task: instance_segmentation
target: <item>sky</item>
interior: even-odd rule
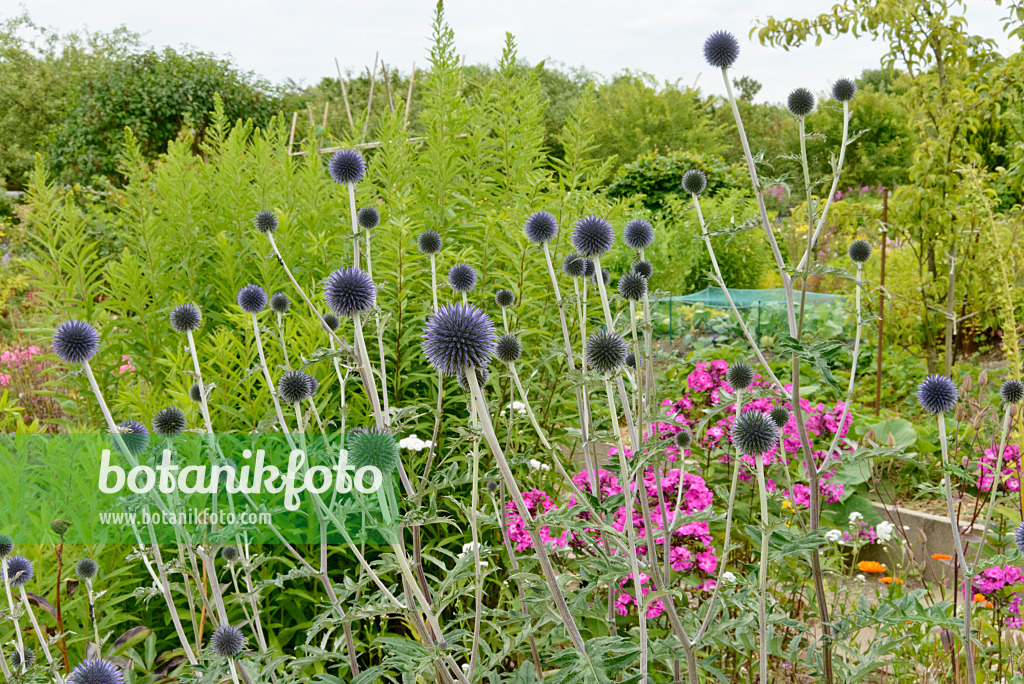
[[[659,80],[699,86],[704,92],[724,93],[721,75],[706,66],[701,56],[701,42],[711,32],[722,29],[735,33],[743,49],[731,75],[752,77],[764,85],[756,101],[781,102],[797,85],[824,92],[838,76],[857,76],[864,68],[878,68],[885,46],[864,38],[845,37],[789,51],[761,46],[747,35],[758,19],[814,16],[829,9],[837,0],[653,0],[449,0],[445,4],[448,22],[454,30],[457,48],[468,64],[495,63],[500,56],[506,31],[516,36],[520,55],[532,64],[542,60],[571,67],[582,67],[607,77],[626,69],[651,73]],[[141,34],[146,45],[180,47],[185,45],[230,58],[242,69],[252,71],[278,84],[290,78],[307,86],[335,73],[335,57],[345,70],[359,71],[372,65],[377,52],[383,61],[404,71],[427,64],[434,2],[427,0],[385,0],[314,2],[271,0],[35,0],[0,0],[0,19],[27,9],[35,22],[64,31],[86,28],[105,32],[122,25]],[[965,0],[969,31],[998,39],[1003,53],[1020,49],[1020,42],[1006,40],[1000,19],[1007,13],[992,0]]]

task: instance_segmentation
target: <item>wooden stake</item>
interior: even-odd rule
[[[338,73],[339,82],[341,87],[343,99],[347,116],[350,126],[354,126],[354,122],[350,108],[346,85],[341,73],[339,61],[335,57],[336,66]]]
[[[289,139],[288,151],[289,155],[292,155],[292,151],[296,126],[297,124],[298,112],[294,110],[293,115]]]
[[[381,63],[383,76],[390,109],[391,113],[394,114],[395,110],[394,104],[392,98],[390,87],[390,80],[388,72],[386,66],[382,61]]]
[[[404,114],[403,124],[407,127],[410,110],[413,88],[415,77],[415,61],[412,66],[412,71],[410,76],[410,80]]]
[[[461,96],[461,91],[463,79],[463,73],[465,65],[465,55],[463,55],[461,59],[459,74],[459,86],[456,93],[456,97]]]
[[[362,131],[360,142],[364,141],[367,130],[371,112],[374,89],[376,72],[379,55],[379,52],[375,54],[375,60],[370,77],[370,82],[367,106],[366,117]]]
[[[876,377],[875,416],[880,416],[882,375],[882,358],[884,323],[885,292],[884,288],[887,233],[888,227],[888,188],[883,188],[882,230],[882,235],[879,298],[878,343]]]
[[[326,129],[327,123],[328,113],[329,107],[329,101],[325,103],[322,126]]]

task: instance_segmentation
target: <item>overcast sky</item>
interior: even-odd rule
[[[765,85],[757,101],[781,101],[796,85],[824,91],[838,75],[856,76],[863,68],[878,68],[883,45],[849,37],[787,52],[760,46],[746,36],[758,17],[808,17],[828,10],[836,0],[578,0],[447,0],[447,18],[455,33],[457,48],[469,64],[495,62],[500,56],[506,30],[516,36],[521,56],[533,63],[543,59],[571,66],[582,66],[606,77],[624,69],[648,71],[660,79],[699,85],[705,91],[722,92],[721,77],[707,68],[701,57],[701,42],[712,30],[725,29],[739,36],[743,50],[733,76],[748,75]],[[270,0],[33,0],[0,0],[0,18],[27,8],[35,22],[65,31],[84,28],[106,32],[122,24],[142,34],[145,42],[158,47],[187,45],[233,59],[239,66],[279,83],[289,78],[308,84],[335,73],[334,60],[355,71],[372,64],[377,50],[385,62],[404,71],[427,62],[434,2],[423,0],[386,0],[315,2]],[[973,33],[998,38],[1005,54],[1021,46],[1004,38],[1000,21],[1006,11],[991,0],[967,0],[968,27]]]

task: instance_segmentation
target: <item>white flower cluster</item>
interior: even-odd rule
[[[428,440],[422,440],[414,434],[399,441],[400,448],[412,451],[421,451],[430,448],[432,444],[432,442]]]
[[[463,545],[462,552],[458,554],[457,558],[461,558],[469,554],[473,554],[475,546],[479,548],[482,552],[483,548],[482,545],[471,542]],[[481,560],[479,566],[481,568],[488,567],[489,563],[486,561]]]
[[[877,543],[884,543],[888,542],[892,539],[895,528],[894,524],[888,521],[882,521],[875,526],[875,530],[877,537]]]
[[[530,459],[529,464],[531,470],[535,470],[548,471],[551,469],[550,465],[541,462],[541,461],[534,459]]]
[[[834,543],[838,542],[843,538],[843,534],[840,530],[836,529],[830,529],[824,535],[826,539],[830,542]]]

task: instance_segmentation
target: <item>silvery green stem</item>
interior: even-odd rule
[[[852,400],[857,370],[861,335],[862,318],[861,283],[863,276],[863,264],[857,264],[857,284],[855,293],[856,311],[856,327],[850,378],[848,385],[844,407],[838,428],[818,470],[819,474],[824,471],[835,451],[844,424],[849,414],[849,408]]]
[[[212,436],[213,434],[212,423],[209,415],[207,401],[206,388],[202,377],[192,331],[188,330],[186,333],[188,341],[189,350],[193,363],[194,371],[200,391],[201,397],[200,405],[207,433]]]
[[[284,323],[282,314],[274,312],[276,313],[277,326],[279,341],[281,346],[286,369],[291,369],[290,361],[285,340],[284,331]]]
[[[949,468],[948,443],[944,414],[940,413],[936,415],[943,463],[945,496],[958,562],[962,571],[963,581],[964,611],[964,642],[968,676],[968,684],[976,684],[976,677],[972,651],[971,609],[972,605],[971,586],[972,575],[966,561],[959,526],[959,521],[954,508],[951,480],[952,474]]]
[[[19,585],[19,589],[22,603],[24,606],[40,645],[48,664],[53,667],[54,661],[50,652],[45,635],[42,631],[35,616],[23,585]],[[59,682],[60,678],[59,673],[55,673]]]
[[[439,307],[437,296],[437,288],[436,263],[435,254],[430,254],[430,266],[432,287],[431,291],[433,300],[433,311],[436,313]]]
[[[194,666],[199,663],[192,649],[179,619],[170,588],[170,584],[162,558],[151,519],[147,521],[149,534],[152,541],[152,549],[157,572],[156,580],[159,584],[178,637],[184,649],[190,664]],[[135,532],[137,540],[142,547],[141,539],[136,528]]]
[[[635,376],[634,385],[636,386],[637,402],[636,416],[639,422],[639,430],[642,435],[643,432],[643,416],[645,412],[644,406],[645,402],[645,392],[641,391],[643,384],[640,379],[643,356],[638,338],[636,323],[636,308],[634,300],[629,300],[630,323],[634,356],[634,372]],[[644,372],[646,372],[646,366],[643,366]],[[639,444],[635,448],[640,449]]]
[[[627,542],[630,559],[636,603],[638,608],[638,617],[640,636],[640,684],[646,683],[648,668],[648,645],[646,605],[646,598],[642,592],[639,567],[637,560],[635,530],[632,520],[634,505],[632,488],[633,480],[626,459],[624,446],[619,432],[615,398],[610,379],[606,376],[605,385],[612,428],[617,438],[620,473],[620,482],[625,499]],[[652,573],[657,571],[652,568]]]
[[[228,661],[229,668],[233,684],[239,684],[239,680],[237,675],[235,663],[233,658],[229,658]]]
[[[478,657],[482,612],[483,579],[481,569],[480,549],[477,513],[479,506],[479,481],[480,439],[476,434],[473,438],[472,461],[472,477],[471,484],[472,488],[470,518],[471,537],[475,567],[474,573],[475,585],[475,609],[473,623],[473,632],[468,673],[468,678],[473,679]],[[471,423],[476,423],[480,420],[476,417],[478,412],[473,410],[470,417]]]
[[[5,680],[9,681],[13,678],[10,670],[7,664],[7,659],[8,657],[3,648],[2,644],[0,644],[0,670],[4,674]],[[18,656],[22,655],[20,652]]]
[[[846,149],[849,143],[848,131],[850,118],[849,102],[843,102],[843,124],[842,137],[838,162],[834,168],[832,185],[821,215],[814,230],[811,245],[816,244],[818,237],[825,223],[832,201],[836,194],[841,172],[844,164]],[[810,253],[806,251],[798,265],[798,269],[803,268],[810,257]]]
[[[758,607],[759,644],[760,650],[759,662],[760,682],[768,682],[768,648],[769,642],[766,603],[769,542],[771,533],[768,521],[768,511],[765,472],[763,461],[763,454],[754,454],[759,494],[761,523],[761,543],[758,582]]]
[[[375,325],[380,362],[381,391],[383,402],[384,417],[386,422],[390,422],[390,411],[389,396],[387,387],[386,362],[383,338],[383,333],[379,310],[375,310],[374,314],[375,318]],[[367,274],[373,280],[372,269],[370,239],[369,230],[366,233],[366,244]]]
[[[814,221],[814,211],[812,190],[810,182],[809,167],[807,157],[806,144],[805,121],[804,117],[799,117],[799,124],[800,158],[805,182],[808,223],[807,245],[805,254],[807,258],[803,260],[804,267],[801,282],[801,292],[798,325],[798,337],[802,334],[805,310],[806,296],[809,281],[810,263],[810,257],[813,241],[813,233],[812,228]]]
[[[985,518],[978,549],[974,560],[975,566],[980,561],[990,529],[991,520],[997,497],[998,487],[1002,474],[1003,457],[1009,433],[1012,405],[1007,403],[1004,410],[1004,417],[1002,425],[996,465]],[[1018,472],[1019,481],[1023,479]]]
[[[7,562],[6,557],[0,559],[0,568],[2,568],[3,581],[5,589],[12,620],[14,624],[17,641],[18,651],[21,656],[22,668],[22,674],[27,671],[25,656],[25,649],[21,630],[15,607],[9,581]]]
[[[361,317],[357,312],[353,317],[354,338],[356,345],[356,359],[364,379],[365,388],[369,399],[377,427],[383,429],[386,423],[382,414],[376,387],[372,371],[369,367],[369,361],[362,329]]]
[[[218,577],[210,549],[199,555],[205,567],[207,575],[210,580],[211,592],[219,621],[220,625],[225,625],[229,624]]]
[[[355,199],[355,184],[350,183],[345,185],[347,185],[349,200],[350,214],[353,239],[353,266],[359,268],[359,233],[357,219],[357,213]]]
[[[332,355],[332,363],[338,379],[340,388],[341,428],[341,446],[344,447],[345,441],[346,422],[347,418],[345,409],[346,407],[346,381],[348,374],[347,366],[343,377],[337,357]],[[333,338],[329,338],[330,350],[336,353],[337,349]]]
[[[645,351],[644,361],[646,365],[644,374],[645,380],[645,389],[648,396],[647,405],[652,414],[649,434],[653,439],[654,433],[654,420],[653,413],[657,404],[657,397],[653,364],[653,329],[648,286],[643,295],[643,308],[644,324],[643,331]],[[646,260],[645,249],[639,251],[641,260]],[[642,434],[643,416],[640,416]]]
[[[474,368],[466,367],[466,377],[471,390],[471,395],[479,410],[483,434],[496,460],[503,479],[518,513],[525,522],[540,565],[556,608],[561,617],[573,646],[586,657],[586,644],[579,630],[574,617],[569,609],[557,580],[557,575],[551,563],[544,543],[534,525],[534,518],[527,507],[497,438],[490,419],[489,410],[478,383]]]
[[[266,361],[259,326],[256,314],[251,314],[254,335],[259,357],[261,369],[274,405],[281,431],[289,445],[290,449],[294,449],[295,446],[291,436],[288,431],[278,397],[277,390],[270,373]]]

